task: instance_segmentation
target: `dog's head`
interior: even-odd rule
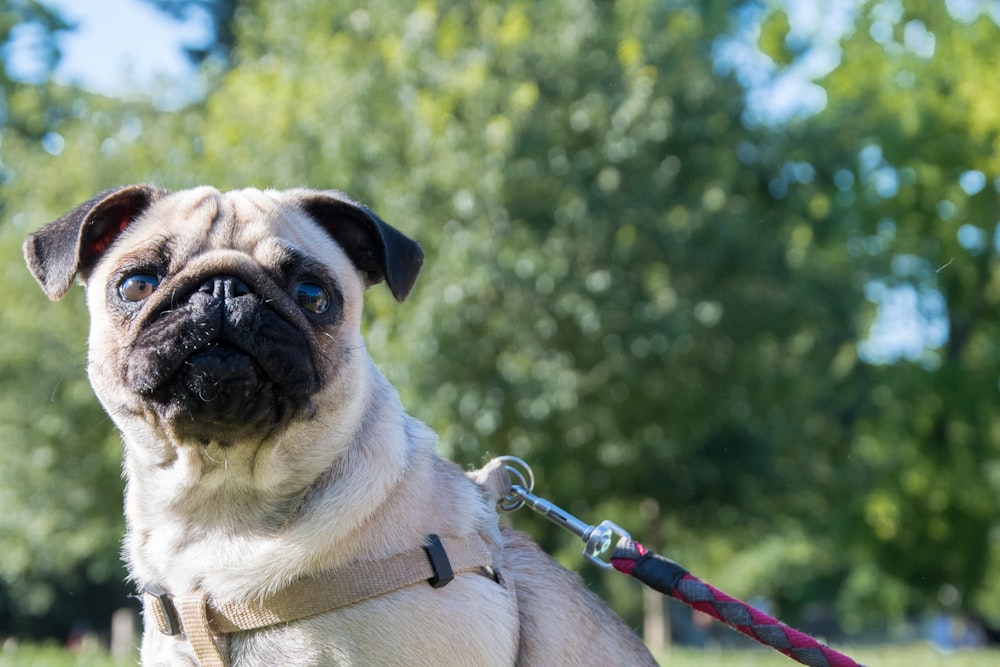
[[[349,402],[352,380],[365,372],[359,328],[362,293],[367,286],[384,280],[398,301],[407,297],[424,259],[420,246],[338,191],[240,191],[223,194],[208,187],[173,193],[144,184],[105,191],[29,237],[23,246],[29,268],[51,300],[62,297],[77,277],[86,287],[91,319],[89,375],[97,395],[121,429],[144,431],[147,439],[167,439],[176,444],[230,446],[272,438],[293,424],[315,419],[337,401]]]

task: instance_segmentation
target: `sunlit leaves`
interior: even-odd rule
[[[470,466],[506,451],[530,459],[549,496],[594,520],[604,511],[638,535],[650,533],[741,593],[767,593],[793,608],[817,588],[856,624],[933,601],[942,585],[956,586],[982,610],[997,604],[967,592],[997,568],[998,549],[983,538],[995,531],[1000,430],[991,416],[998,389],[1000,273],[996,236],[1000,90],[993,60],[998,27],[985,16],[956,22],[938,2],[866,2],[844,31],[841,64],[822,81],[827,109],[785,125],[743,124],[747,85],[761,82],[730,65],[717,37],[749,14],[713,3],[494,2],[348,3],[292,0],[248,4],[237,13],[234,67],[213,77],[205,103],[173,114],[77,94],[25,88],[9,99],[31,138],[3,139],[7,225],[3,242],[9,318],[0,455],[8,462],[11,547],[5,577],[29,577],[32,562],[50,573],[83,560],[99,570],[114,562],[117,509],[116,444],[77,371],[61,370],[60,360],[82,368],[81,303],[35,320],[39,297],[20,265],[18,246],[23,234],[107,186],[145,179],[172,188],[207,182],[223,187],[338,186],[422,243],[429,258],[412,296],[401,305],[376,286],[367,295],[367,349],[399,388],[408,408],[439,431],[441,451]],[[864,342],[896,289],[911,290],[920,337],[910,363],[875,358]],[[765,15],[758,42],[778,71],[788,73],[808,50],[790,5]],[[66,493],[46,501],[44,518],[31,524],[32,485],[49,476],[62,480]],[[68,501],[102,517],[92,532],[71,524]],[[60,447],[81,459],[90,446],[101,453],[68,470],[58,466]],[[59,530],[69,539],[64,557],[40,553]],[[561,536],[535,527],[544,542],[562,546]]]
[[[790,64],[794,58],[794,54],[790,53],[787,43],[790,27],[787,14],[781,10],[777,10],[768,14],[767,18],[762,22],[759,43],[761,51],[772,59],[777,64],[786,66]]]

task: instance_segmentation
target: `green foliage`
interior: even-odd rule
[[[97,637],[92,637],[87,644],[72,652],[58,646],[46,644],[29,644],[21,645],[12,641],[0,647],[0,667],[119,667],[125,664],[135,664],[136,660],[125,661],[113,658],[99,647]]]
[[[855,609],[911,608],[931,604],[957,590],[962,605],[1000,619],[1000,599],[995,588],[982,585],[997,578],[997,510],[1000,499],[1000,438],[993,408],[997,398],[997,284],[1000,268],[995,240],[998,204],[996,139],[1000,134],[1000,118],[993,107],[1000,89],[990,71],[1000,27],[985,16],[961,22],[950,16],[941,2],[904,2],[898,15],[888,15],[877,2],[864,6],[855,35],[843,47],[849,56],[823,83],[831,93],[829,106],[812,126],[812,142],[855,137],[853,164],[845,163],[854,183],[836,196],[866,222],[855,230],[854,248],[861,239],[883,239],[866,247],[883,281],[896,287],[909,285],[925,298],[939,293],[947,305],[947,341],[937,349],[927,350],[914,364],[904,362],[872,369],[865,408],[852,433],[853,470],[859,483],[851,502],[860,521],[848,534],[867,564],[858,564],[843,592]],[[845,117],[851,117],[850,131],[842,126]]]
[[[793,64],[796,56],[790,50],[787,44],[790,27],[788,16],[786,12],[781,10],[777,10],[768,14],[761,27],[761,33],[758,46],[763,53],[767,55],[777,64],[787,66]]]
[[[0,4],[0,50],[7,51],[18,38],[29,44],[38,70],[30,73],[38,82],[45,80],[55,67],[60,55],[56,40],[57,34],[71,28],[54,10],[36,0],[9,0]],[[48,87],[25,84],[16,79],[6,56],[0,62],[0,120],[6,132],[14,131],[40,138],[48,125],[55,120],[48,112],[56,109],[48,104]]]
[[[101,187],[101,169],[61,169],[62,164],[79,157],[81,166],[93,161],[106,139],[87,144],[101,134],[102,102],[91,108],[89,101],[73,93],[74,107],[66,116],[81,115],[88,130],[75,134],[76,142],[57,155],[41,150],[41,143],[54,153],[63,139],[41,141],[11,132],[4,135],[3,156],[9,179],[3,193],[5,219],[0,231],[0,264],[3,268],[4,337],[0,337],[0,381],[4,386],[0,411],[0,537],[5,555],[0,564],[0,617],[22,631],[45,628],[37,617],[50,613],[55,600],[104,584],[98,596],[119,595],[124,572],[117,555],[123,524],[121,516],[120,439],[93,396],[85,376],[87,315],[81,292],[73,291],[59,307],[48,307],[30,275],[25,271],[20,246],[25,234],[38,226],[38,221],[53,219]],[[80,599],[61,602],[60,613],[88,614],[80,605],[96,606]],[[65,91],[53,90],[53,99],[66,99]],[[59,620],[68,631],[73,617]]]
[[[1000,431],[991,409],[997,393],[997,189],[1000,86],[991,71],[998,26],[986,17],[956,21],[939,2],[865,3],[844,43],[841,65],[822,81],[829,103],[819,116],[777,127],[743,127],[745,91],[713,63],[713,41],[732,27],[731,3],[573,0],[551,3],[430,0],[416,4],[292,1],[242,4],[233,14],[232,69],[212,74],[205,102],[170,114],[47,85],[8,89],[8,104],[27,131],[4,130],[1,158],[7,177],[0,242],[6,336],[0,342],[0,545],[7,554],[0,575],[22,615],[46,610],[54,585],[115,580],[120,512],[117,439],[84,385],[84,307],[79,295],[48,309],[18,259],[22,235],[107,186],[141,180],[176,188],[207,182],[223,188],[310,186],[348,190],[424,245],[429,260],[411,298],[399,306],[380,288],[370,292],[365,334],[370,353],[400,389],[407,407],[441,433],[441,452],[472,467],[499,453],[519,454],[535,467],[539,492],[591,522],[610,517],[646,543],[738,596],[770,595],[786,618],[811,603],[835,601],[854,630],[935,606],[942,592],[956,591],[963,608],[1000,619],[1000,546],[996,538],[1000,483]],[[866,344],[878,284],[884,291],[911,285],[925,309],[940,295],[946,304],[947,337],[909,358],[876,358]],[[788,46],[789,18],[777,9],[766,17],[759,44],[782,71],[803,54]],[[523,512],[514,517],[568,564],[580,566],[579,545]],[[595,581],[635,623],[640,596],[600,578]]]

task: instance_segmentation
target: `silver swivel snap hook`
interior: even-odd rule
[[[510,492],[500,499],[498,506],[501,510],[509,512],[517,509],[526,504],[534,510],[580,538],[585,542],[583,553],[587,559],[602,568],[612,568],[610,560],[614,548],[622,537],[631,539],[629,533],[612,522],[606,520],[595,526],[587,524],[551,502],[533,494],[534,476],[530,466],[520,458],[508,455],[499,457],[511,480]]]

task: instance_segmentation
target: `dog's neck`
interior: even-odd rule
[[[334,420],[338,425],[353,424],[353,428],[334,431],[316,422],[300,424],[272,442],[217,452],[200,445],[178,445],[175,455],[159,465],[150,465],[142,443],[126,439],[126,516],[128,528],[125,551],[133,579],[140,585],[158,585],[177,591],[200,589],[221,597],[245,596],[256,591],[275,590],[300,573],[326,568],[350,558],[357,545],[350,539],[402,478],[418,447],[431,452],[433,439],[406,437],[404,431],[423,427],[416,422],[381,419],[383,411],[401,410],[396,393],[376,370],[364,395],[358,397],[357,418],[352,421]],[[288,552],[288,544],[301,544],[304,563]],[[325,443],[305,453],[297,443]],[[214,553],[214,562],[205,562],[205,553]],[[379,474],[372,472],[376,460]]]

